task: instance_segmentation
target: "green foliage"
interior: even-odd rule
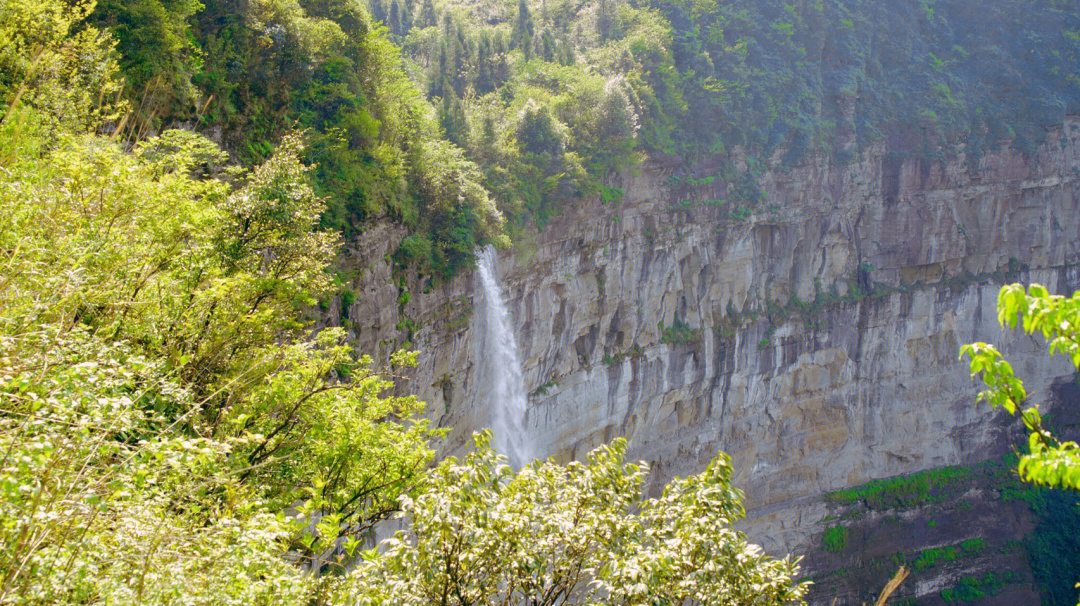
[[[302,570],[341,566],[332,546],[351,545],[399,507],[397,498],[414,490],[433,454],[426,444],[439,433],[411,417],[423,407],[414,397],[384,397],[392,385],[372,369],[370,358],[355,358],[339,328],[312,333],[306,310],[332,290],[328,266],[338,240],[336,234],[315,230],[324,205],[309,184],[300,136],[287,136],[270,159],[249,173],[220,168],[227,158],[213,143],[190,133],[170,130],[127,151],[100,136],[66,135],[51,145],[28,146],[0,176],[0,249],[6,270],[0,292],[0,447],[9,454],[0,460],[0,601],[19,603],[84,603],[105,600],[150,604],[178,602],[298,603],[319,599],[329,585]],[[415,355],[399,354],[396,365],[415,363]]]
[[[462,151],[445,142],[433,141],[424,144],[414,166],[415,178],[421,213],[420,225],[430,241],[430,256],[423,268],[444,279],[452,277],[459,269],[472,266],[475,250],[482,244],[493,239],[501,225],[502,216],[479,181],[478,168],[463,156]],[[421,254],[424,247],[422,240],[413,240],[410,251],[402,256]]]
[[[201,67],[201,54],[191,34],[190,27],[192,17],[204,6],[197,0],[138,0],[134,1],[98,0],[90,21],[98,28],[109,31],[115,36],[126,86],[143,100],[136,109],[141,114],[135,119],[140,122],[151,122],[155,115],[192,112],[198,102],[198,92],[191,80]]]
[[[731,212],[731,217],[738,221],[744,221],[752,215],[752,210],[748,208],[744,207],[740,207]]]
[[[22,130],[44,130],[53,135],[71,131],[88,132],[117,119],[127,106],[116,97],[122,87],[113,50],[114,42],[97,28],[85,26],[82,22],[93,8],[90,2],[63,3],[52,0],[9,0],[0,9],[0,39],[5,40],[0,52],[0,96],[4,129],[12,129],[13,137],[5,144],[15,145]],[[0,159],[10,153],[6,145],[0,151]],[[17,111],[27,107],[34,111]]]
[[[458,164],[448,169],[465,195],[436,200],[424,197],[433,183],[447,179],[439,170],[446,155],[435,114],[406,74],[399,52],[360,4],[349,0],[303,3],[292,0],[264,0],[236,5],[225,0],[138,0],[134,2],[102,0],[93,12],[92,22],[116,36],[127,96],[134,108],[119,128],[122,138],[135,142],[162,124],[186,121],[219,131],[235,158],[247,166],[263,162],[286,131],[307,128],[306,160],[316,166],[312,173],[315,190],[328,201],[321,223],[351,235],[373,222],[388,219],[406,224],[412,233],[432,241],[432,253],[416,260],[424,271],[446,277],[471,264],[472,249],[462,255],[460,248],[489,242],[501,230],[500,219],[489,225],[492,215],[485,196],[475,195],[483,176]],[[464,141],[465,114],[458,99],[448,95],[440,106],[446,134],[454,141]],[[404,28],[400,3],[391,3],[400,30]],[[110,98],[118,90],[101,89]],[[93,89],[94,101],[103,98]]]
[[[692,328],[684,322],[676,315],[671,326],[664,326],[662,321],[660,322],[661,338],[661,343],[680,345],[698,342],[701,338],[701,330]]]
[[[518,12],[515,20],[513,32],[511,36],[511,48],[521,49],[527,61],[532,53],[534,30],[534,26],[533,21],[527,0],[519,0],[518,7]]]
[[[459,249],[506,234],[520,241],[574,200],[599,194],[606,201],[617,199],[612,181],[634,172],[648,154],[722,154],[740,144],[762,158],[782,148],[787,166],[816,151],[849,160],[860,147],[893,136],[900,156],[952,154],[965,139],[970,162],[1005,137],[1029,151],[1068,113],[1080,110],[1080,41],[1068,33],[1080,27],[1080,12],[1054,4],[1029,8],[1022,3],[979,1],[979,8],[939,7],[930,20],[919,2],[907,1],[894,10],[842,0],[795,6],[737,0],[722,3],[652,0],[642,3],[497,3],[369,1],[374,17],[352,0],[264,0],[238,4],[223,0],[101,0],[90,22],[115,36],[131,111],[119,131],[126,140],[138,140],[165,124],[190,122],[218,132],[236,159],[250,166],[265,160],[282,134],[296,127],[309,129],[308,160],[314,164],[315,191],[329,199],[322,223],[351,235],[378,220],[400,221],[434,245],[429,255],[415,249],[400,257],[443,279],[471,265],[471,255]],[[433,164],[424,159],[443,135],[479,169],[461,174],[492,193],[507,224],[487,224],[484,203],[475,196],[461,198],[451,220],[427,210],[438,205],[417,195]],[[736,220],[747,219],[765,195],[758,181],[765,164],[750,157],[745,170],[687,178],[685,187],[723,186]],[[56,86],[42,97],[100,113],[91,126],[119,118],[124,104],[109,103],[120,89],[93,86],[107,70],[95,69],[71,95]],[[89,65],[109,66],[109,41],[97,28],[81,28],[85,50],[95,46],[97,60],[51,70],[53,82],[80,81],[72,76]],[[24,59],[0,89],[6,99],[19,87],[33,55],[11,30]],[[17,0],[16,5],[49,15],[59,4],[50,0]],[[65,24],[40,29],[64,35]],[[42,111],[41,116],[68,116],[68,111]],[[986,80],[1009,84],[986,88]]]
[[[1002,491],[1002,500],[1021,499],[1028,503],[1036,521],[1035,530],[1024,538],[1023,545],[1034,579],[1042,594],[1044,603],[1065,606],[1074,606],[1077,601],[1076,586],[1080,579],[1077,574],[1077,567],[1071,564],[1080,561],[1080,510],[1073,492],[1050,489],[1045,486],[1019,482],[1014,474],[1014,485]],[[1015,456],[1009,465],[1015,467]]]
[[[985,547],[985,541],[981,538],[975,538],[973,539],[966,540],[960,543],[961,552],[966,556],[971,556],[978,555]]]
[[[402,265],[408,265],[414,263],[426,264],[430,262],[432,254],[432,244],[428,236],[424,234],[413,234],[403,239],[395,253],[396,260]]]
[[[316,192],[328,198],[322,224],[350,235],[379,220],[399,221],[434,245],[430,253],[414,250],[400,258],[444,279],[472,264],[461,248],[506,234],[520,241],[574,200],[599,195],[608,202],[617,199],[615,181],[634,172],[647,155],[678,154],[690,159],[743,146],[752,153],[744,170],[687,178],[684,187],[721,186],[737,220],[747,219],[765,196],[758,180],[765,164],[757,160],[781,150],[788,166],[817,151],[847,162],[862,147],[892,136],[898,156],[953,154],[964,141],[970,162],[1006,137],[1030,152],[1066,114],[1080,110],[1080,39],[1080,13],[1073,7],[979,0],[976,8],[941,6],[927,19],[923,4],[909,0],[894,9],[846,0],[793,5],[735,0],[721,3],[668,0],[584,3],[498,3],[369,1],[374,18],[354,0],[233,2],[226,0],[108,0],[70,5],[51,0],[13,0],[0,36],[13,42],[0,51],[0,98],[22,97],[42,121],[81,120],[83,128],[116,128],[120,139],[136,142],[168,124],[189,123],[216,132],[237,161],[250,166],[266,160],[280,136],[295,128],[307,129]],[[488,224],[485,203],[474,195],[437,204],[418,195],[433,166],[429,156],[445,135],[479,170],[459,173],[495,198],[506,224]],[[443,204],[458,205],[450,219],[428,210]],[[62,53],[56,44],[76,31]],[[93,27],[75,24],[88,13]],[[111,76],[120,66],[125,85]]]
[[[346,309],[350,307],[356,300],[356,295],[355,291],[348,289],[342,290],[341,299],[342,308]]]
[[[601,184],[601,195],[602,199],[605,204],[613,202],[621,199],[625,192],[622,188],[616,187],[608,187]]]
[[[441,26],[410,31],[401,41],[434,103],[460,98],[470,127],[464,147],[485,173],[485,184],[494,192],[516,235],[533,224],[539,227],[574,197],[599,191],[609,173],[632,171],[643,159],[641,152],[685,155],[722,154],[740,144],[761,158],[783,149],[782,162],[789,166],[817,151],[849,163],[863,147],[891,136],[899,155],[934,157],[955,153],[965,141],[970,162],[1005,137],[1029,151],[1044,138],[1047,125],[1059,125],[1068,113],[1078,110],[1080,43],[1066,33],[1080,26],[1080,13],[1069,7],[980,0],[976,7],[940,6],[928,20],[922,3],[910,0],[892,9],[844,0],[796,4],[739,0],[719,3],[657,0],[641,3],[537,3],[526,1],[482,6],[453,0],[421,10],[426,15],[442,11]],[[517,126],[524,107],[548,107],[554,133],[562,128],[563,166],[583,169],[584,175],[553,166],[544,154],[525,155]],[[764,196],[757,179],[763,163],[738,173],[693,177],[678,185],[697,188],[724,177],[726,197],[736,201],[734,219],[746,219]],[[984,87],[988,72],[1011,87]],[[1036,52],[1021,42],[1025,36],[1042,41]],[[991,66],[978,57],[994,56]],[[425,17],[430,26],[441,18]]]
[[[1050,295],[1045,287],[1034,283],[1027,289],[1018,283],[1001,287],[997,303],[999,324],[1014,329],[1021,326],[1028,335],[1038,333],[1049,343],[1049,356],[1061,355],[1068,359],[1076,369],[1080,369],[1080,291],[1070,297]],[[1028,452],[1019,458],[1018,470],[1024,480],[1053,487],[1080,489],[1080,447],[1073,441],[1059,441],[1045,427],[1036,405],[1022,410],[1021,417],[1029,432]],[[978,394],[977,401],[987,401],[993,408],[1001,407],[1014,416],[1028,397],[1021,379],[1015,376],[1012,367],[993,345],[979,342],[961,346],[960,357],[970,358],[969,370],[973,379],[979,375],[987,388]]]
[[[554,388],[557,384],[557,382],[553,377],[546,382],[535,389],[530,395],[537,396],[543,396],[547,394],[549,389]]]
[[[834,552],[843,552],[847,547],[847,542],[849,533],[847,528],[843,526],[834,526],[825,530],[822,536],[822,541],[827,551]]]
[[[514,603],[526,599],[535,604],[618,604],[683,603],[718,604],[739,603],[782,604],[801,601],[807,586],[794,580],[798,567],[794,561],[769,559],[730,526],[744,515],[740,492],[729,485],[732,469],[726,456],[718,456],[703,473],[671,482],[658,499],[644,499],[640,493],[648,470],[643,464],[624,464],[625,440],[589,452],[585,462],[561,466],[537,461],[515,472],[489,446],[490,432],[476,435],[476,449],[462,462],[450,458],[433,470],[428,491],[402,505],[410,528],[387,542],[384,553],[371,552],[350,577],[356,604],[438,604],[451,595],[454,603]]]
[[[942,494],[933,494],[944,488],[962,481],[971,473],[970,469],[959,467],[945,467],[916,473],[911,475],[872,481],[862,485],[827,494],[826,501],[849,505],[862,502],[872,509],[886,509],[892,507],[901,507],[908,508],[940,499]]]
[[[1006,585],[1022,582],[1022,578],[1018,573],[1012,572],[999,573],[989,572],[981,577],[970,576],[961,578],[953,588],[943,590],[940,597],[947,603],[969,603],[977,601],[987,596],[994,596]]]
[[[638,359],[643,357],[645,353],[645,348],[635,343],[630,349],[612,354],[605,353],[602,362],[605,366],[620,363],[624,360],[629,359]]]
[[[160,604],[436,603],[426,591],[454,585],[455,595],[493,596],[503,591],[541,603],[567,603],[577,587],[601,603],[632,604],[661,601],[789,603],[803,598],[796,561],[769,559],[729,526],[744,515],[728,458],[720,454],[704,473],[671,483],[659,500],[642,498],[643,468],[623,463],[623,440],[592,453],[589,464],[536,463],[515,474],[482,438],[465,465],[450,459],[430,472],[431,440],[444,434],[417,416],[424,406],[412,396],[398,396],[367,356],[356,357],[341,328],[315,329],[310,309],[340,291],[346,278],[329,273],[340,236],[318,228],[326,210],[300,134],[285,134],[268,158],[251,170],[227,166],[228,156],[213,143],[191,132],[169,131],[125,147],[115,139],[80,133],[86,122],[38,122],[35,129],[0,129],[0,145],[12,154],[0,177],[0,264],[0,451],[0,602],[35,604],[135,603]],[[428,248],[435,264],[476,245],[469,235],[497,224],[498,214],[469,173],[476,169],[450,145],[434,141],[416,152],[415,196],[429,216],[453,218],[474,209],[473,223],[427,226],[432,238],[413,238],[405,252]],[[406,509],[415,541],[396,540],[361,564],[359,548],[377,523]],[[417,353],[397,352],[390,360],[393,369],[415,366]],[[39,107],[27,103],[18,108],[30,121]],[[408,305],[408,290],[401,287],[399,305]]]
[[[929,549],[922,551],[912,565],[916,571],[922,571],[936,566],[940,563],[946,563],[955,560],[959,554],[955,547],[951,547]]]

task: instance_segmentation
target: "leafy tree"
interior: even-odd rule
[[[459,269],[473,262],[475,250],[482,240],[494,238],[503,221],[502,215],[480,183],[477,166],[466,158],[460,149],[440,140],[426,145],[416,160],[414,168],[417,172],[417,193],[425,219],[424,230],[430,234],[431,246],[430,264],[424,267],[446,280]]]
[[[613,79],[605,85],[603,100],[599,110],[599,125],[597,135],[599,148],[593,156],[603,168],[621,171],[631,167],[641,159],[633,152],[637,143],[636,138],[639,127],[637,114],[626,90],[626,83],[618,79]]]
[[[173,130],[125,152],[116,142],[93,136],[64,137],[60,145],[26,147],[0,176],[0,241],[6,272],[0,283],[0,445],[6,454],[0,461],[0,601],[26,603],[85,603],[109,599],[138,603],[305,602],[321,596],[329,581],[305,577],[296,564],[309,568],[336,567],[372,526],[398,508],[397,496],[414,490],[432,454],[427,442],[439,433],[411,419],[423,406],[412,397],[385,397],[392,384],[375,371],[369,358],[356,358],[338,328],[311,334],[307,312],[329,285],[327,270],[337,235],[316,230],[323,205],[308,183],[299,136],[286,137],[276,155],[248,175],[222,167],[226,156],[207,139]],[[394,357],[399,367],[415,363],[415,354]],[[20,133],[23,139],[49,136],[41,129]],[[5,146],[13,133],[1,132]]]
[[[229,443],[174,431],[158,410],[193,408],[197,400],[171,377],[167,366],[124,344],[103,342],[77,330],[41,324],[33,334],[2,336],[3,361],[0,365],[0,445],[8,455],[0,463],[4,489],[0,496],[0,601],[21,604],[81,604],[110,601],[142,604],[306,601],[316,594],[284,557],[294,525],[259,506],[250,486],[238,484],[227,463]],[[48,338],[49,348],[31,348],[37,338]]]
[[[1020,457],[1018,471],[1024,480],[1038,484],[1080,490],[1080,447],[1074,441],[1061,441],[1044,428],[1037,405],[1020,410],[1028,397],[1021,379],[1015,376],[1012,367],[992,344],[978,342],[962,346],[961,357],[968,356],[972,379],[979,375],[987,388],[978,394],[978,401],[985,401],[995,408],[1000,407],[1014,415],[1020,412],[1022,420],[1029,431],[1028,452]],[[1080,291],[1070,297],[1051,295],[1045,287],[1034,283],[1027,289],[1019,284],[1003,286],[999,294],[997,304],[999,324],[1015,329],[1020,326],[1028,335],[1039,333],[1049,343],[1049,356],[1062,355],[1080,371]]]
[[[564,138],[556,122],[547,106],[530,99],[521,112],[517,128],[516,139],[521,153],[543,156],[548,163],[560,159],[564,150]]]
[[[138,109],[143,120],[152,119],[151,112],[158,116],[167,115],[188,115],[196,110],[198,93],[191,80],[200,67],[199,50],[191,36],[190,27],[192,18],[203,6],[198,0],[139,0],[135,1],[99,0],[90,21],[100,28],[108,30],[116,36],[121,66],[127,79],[126,85],[139,101]]]
[[[314,190],[328,201],[321,223],[352,235],[371,222],[389,220],[403,223],[411,232],[433,224],[424,214],[426,206],[416,196],[419,175],[414,161],[429,140],[439,138],[438,117],[405,72],[399,50],[387,39],[386,30],[372,21],[359,2],[332,0],[299,4],[283,0],[263,0],[234,7],[224,0],[210,0],[196,18],[195,36],[211,49],[195,82],[208,96],[206,122],[223,127],[227,145],[244,164],[264,162],[274,142],[295,125],[309,129],[306,159],[315,164]],[[464,92],[467,56],[451,24],[437,41],[448,46],[444,59],[427,63],[432,72],[429,92],[441,97],[447,84],[458,93]],[[394,33],[407,34],[408,9],[399,2],[385,4]],[[473,232],[469,237],[480,243],[488,236]],[[460,213],[482,215],[484,211],[473,208]]]
[[[556,464],[536,462],[516,472],[489,446],[490,432],[475,435],[475,449],[462,463],[450,458],[435,469],[424,495],[404,501],[403,511],[410,527],[386,543],[385,553],[368,552],[368,561],[351,574],[353,604],[507,604],[523,602],[540,605],[571,604],[800,604],[808,586],[793,580],[799,569],[796,560],[770,558],[729,526],[744,515],[740,492],[729,484],[732,470],[727,456],[719,455],[702,474],[671,482],[659,499],[642,499],[641,490],[648,471],[644,464],[624,464],[625,441],[619,440],[590,452],[585,463]]]
[[[11,0],[0,9],[0,37],[4,42],[0,49],[0,97],[4,102],[3,126],[13,130],[45,128],[56,134],[72,131],[91,131],[120,118],[127,106],[117,97],[122,87],[118,74],[119,69],[113,50],[115,43],[106,33],[82,23],[93,8],[93,3],[67,3],[50,0]],[[32,113],[24,112],[23,107],[37,110]]]

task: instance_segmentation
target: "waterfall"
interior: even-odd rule
[[[522,371],[511,319],[499,286],[496,272],[497,256],[494,247],[488,246],[479,252],[478,276],[482,294],[480,309],[480,369],[478,394],[482,404],[487,406],[493,433],[494,447],[506,456],[516,468],[532,459],[531,446],[525,425],[526,401]]]

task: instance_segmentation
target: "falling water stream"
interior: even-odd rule
[[[478,276],[482,293],[480,346],[480,396],[482,405],[486,405],[494,434],[494,448],[507,456],[515,467],[521,466],[533,457],[525,423],[526,398],[521,367],[511,318],[497,280],[497,256],[494,247],[488,246],[479,252]]]

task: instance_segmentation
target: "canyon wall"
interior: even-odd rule
[[[515,323],[529,399],[527,425],[537,455],[569,460],[618,435],[628,438],[630,458],[647,460],[655,474],[654,491],[672,476],[698,472],[720,449],[731,454],[747,503],[747,535],[770,550],[810,554],[805,567],[820,579],[854,563],[821,549],[820,537],[839,511],[827,494],[877,479],[1000,458],[1017,438],[1018,421],[973,403],[977,389],[957,356],[960,344],[984,339],[1001,345],[1037,400],[1053,406],[1074,374],[1068,362],[1048,359],[1040,342],[1000,330],[995,309],[997,289],[1005,281],[1041,282],[1057,293],[1080,288],[1080,121],[1071,121],[1052,134],[1033,159],[1007,147],[989,152],[974,165],[961,156],[943,161],[909,158],[884,144],[869,149],[853,164],[837,166],[821,161],[763,172],[757,182],[767,197],[753,205],[742,203],[722,179],[709,180],[721,165],[653,161],[620,183],[626,194],[618,201],[585,200],[569,208],[534,239],[500,255],[500,281]],[[353,244],[342,267],[357,295],[345,310],[336,301],[328,313],[347,326],[358,348],[381,359],[408,339],[423,353],[405,388],[425,398],[429,418],[452,430],[442,450],[460,453],[473,430],[490,425],[491,413],[478,377],[478,346],[472,323],[477,285],[470,274],[434,287],[420,279],[392,275],[389,258],[402,234],[390,225],[369,230]],[[967,538],[979,528],[951,532],[944,527],[897,551]],[[925,577],[905,590],[929,604],[948,580]],[[859,603],[867,588],[833,584],[825,597]],[[856,529],[867,550],[883,541]],[[1013,515],[1014,504],[1000,503],[993,516]]]

